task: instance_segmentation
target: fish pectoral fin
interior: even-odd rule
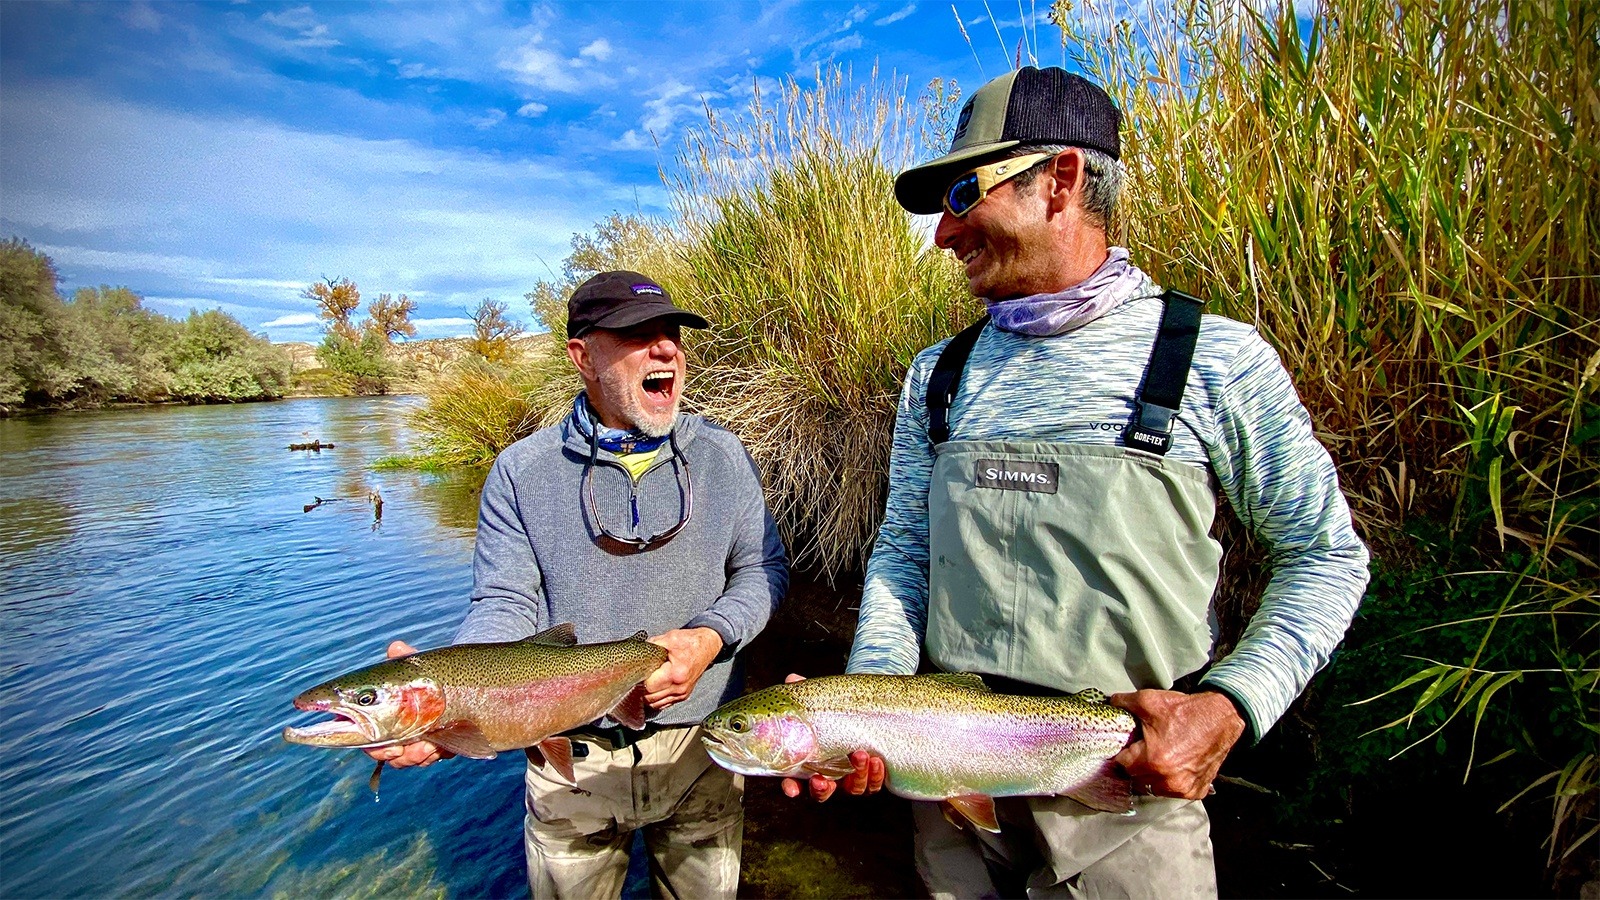
[[[831,778],[841,778],[854,772],[854,767],[848,756],[813,762],[809,762],[804,765],[805,770]]]
[[[970,794],[946,798],[944,803],[976,827],[994,833],[999,833],[1000,829],[993,797],[981,794]]]
[[[575,787],[577,786],[573,765],[573,757],[571,741],[565,737],[556,736],[543,740],[531,751],[538,757],[541,764],[548,763],[565,782]]]
[[[483,734],[473,723],[466,721],[458,721],[449,726],[426,733],[423,738],[442,748],[461,756],[477,759],[494,759],[498,754]]]
[[[991,690],[980,675],[973,673],[947,673],[933,673],[920,676],[929,680],[939,682],[949,686],[987,692]]]
[[[575,629],[572,623],[568,622],[557,625],[524,639],[525,642],[558,646],[573,646],[577,644]]]
[[[1078,787],[1068,791],[1064,795],[1092,809],[1124,815],[1133,815],[1132,792],[1132,782],[1113,761],[1107,759],[1096,774],[1088,781]]]
[[[641,730],[645,727],[646,706],[645,697],[646,693],[643,683],[639,682],[609,713],[610,717],[630,729]]]

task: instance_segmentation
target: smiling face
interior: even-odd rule
[[[686,367],[678,324],[662,317],[623,329],[598,328],[568,342],[569,355],[585,381],[590,405],[603,424],[611,428],[633,430],[654,437],[665,436],[671,431],[681,400]]]

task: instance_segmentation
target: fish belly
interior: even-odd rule
[[[864,716],[840,715],[830,731],[838,736],[833,752],[867,749],[884,757],[889,790],[908,799],[935,800],[978,793],[994,797],[1061,794],[1082,786],[1097,774],[1105,761],[1119,751],[1123,743],[1118,737],[1083,736],[1058,723],[1034,721],[997,721],[993,715],[938,714],[925,708]]]

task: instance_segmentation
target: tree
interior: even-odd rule
[[[303,296],[316,301],[319,307],[319,316],[330,323],[327,327],[331,333],[336,333],[352,341],[359,340],[358,329],[350,322],[350,314],[360,307],[360,293],[357,285],[347,278],[333,279],[325,277],[323,281],[313,284],[303,292]]]
[[[79,386],[79,374],[67,358],[61,344],[65,313],[57,288],[58,276],[51,260],[17,237],[0,242],[0,408],[43,401],[69,394]]]
[[[399,335],[414,337],[417,329],[410,321],[410,316],[416,309],[416,304],[406,294],[401,294],[397,301],[388,294],[380,294],[378,298],[370,303],[367,311],[368,319],[367,326],[381,335],[386,343]]]
[[[513,356],[514,347],[513,340],[524,331],[522,325],[506,317],[508,307],[506,303],[492,300],[485,297],[473,312],[474,334],[469,343],[469,351],[491,362],[501,362],[509,360]]]

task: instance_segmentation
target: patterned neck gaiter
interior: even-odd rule
[[[1104,315],[1133,297],[1137,289],[1145,280],[1144,273],[1128,261],[1129,254],[1126,248],[1110,247],[1106,261],[1087,279],[1059,293],[1042,294],[988,303],[988,311],[996,327],[1006,331],[1038,337],[1057,335],[1077,328]]]
[[[667,442],[669,436],[651,437],[632,430],[615,429],[602,425],[587,403],[586,393],[580,392],[574,402],[574,411],[580,431],[587,437],[598,431],[597,442],[600,447],[614,454],[630,454],[654,451]]]

